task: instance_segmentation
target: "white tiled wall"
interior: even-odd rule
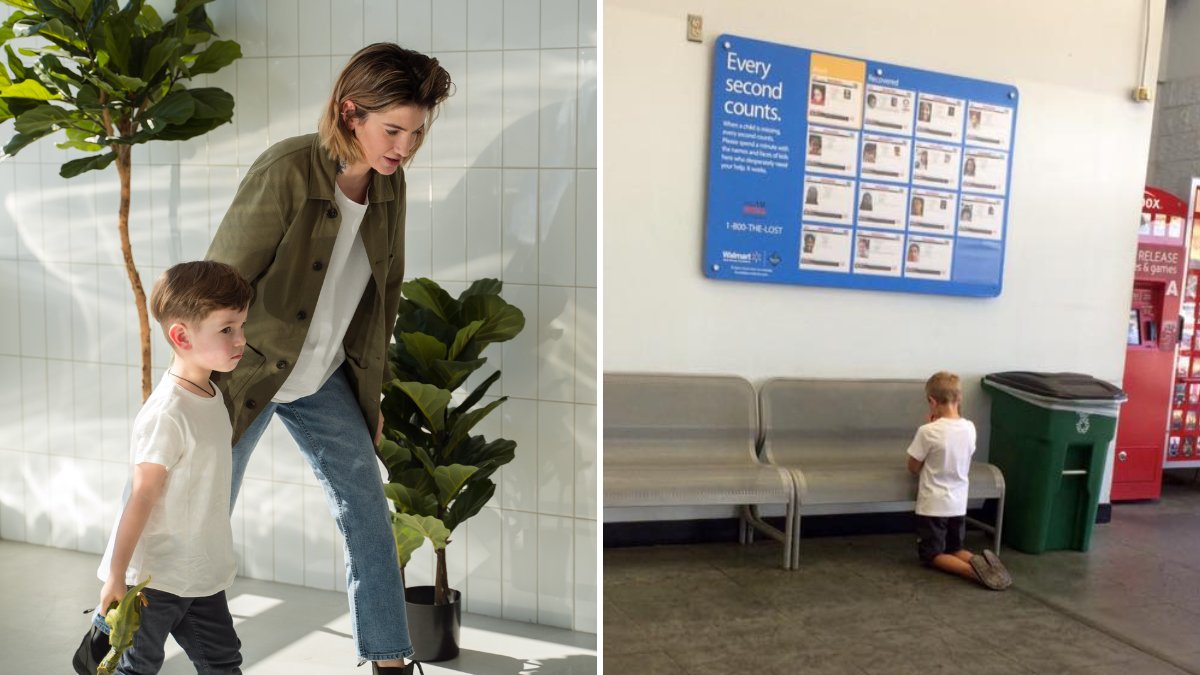
[[[597,313],[596,232],[596,2],[587,0],[217,0],[209,11],[222,38],[240,42],[245,58],[196,85],[218,86],[236,95],[234,122],[192,141],[135,147],[130,227],[134,255],[147,288],[166,266],[203,256],[248,165],[273,142],[312,131],[334,75],[354,51],[374,41],[392,40],[439,57],[457,87],[408,175],[407,276],[430,276],[455,294],[479,277],[500,277],[506,298],[524,311],[528,326],[517,339],[486,351],[489,362],[469,383],[471,387],[499,367],[505,375],[491,391],[511,398],[480,427],[483,433],[518,441],[517,459],[497,473],[497,495],[479,515],[457,531],[447,552],[452,585],[465,592],[466,611],[596,632],[596,351]],[[0,165],[0,509],[0,538],[100,553],[109,534],[126,478],[129,425],[141,404],[137,321],[115,231],[119,183],[114,169],[63,180],[58,166],[77,155],[43,140]],[[249,577],[344,590],[342,543],[318,486],[290,437],[277,420],[252,457],[233,521],[240,571]],[[434,557],[426,546],[408,568],[409,585],[431,582]],[[155,382],[169,352],[154,325]],[[12,122],[0,126],[0,143],[12,135]],[[154,2],[168,16],[173,4]]]

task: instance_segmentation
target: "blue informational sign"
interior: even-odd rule
[[[709,278],[983,297],[995,297],[1001,292],[1018,92],[1011,86],[725,35],[716,40],[713,80],[705,269]]]

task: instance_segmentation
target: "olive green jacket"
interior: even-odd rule
[[[237,267],[255,288],[245,328],[247,344],[240,364],[230,373],[212,373],[230,410],[235,444],[283,385],[302,349],[323,282],[342,217],[334,201],[336,166],[319,143],[316,133],[288,139],[276,144],[260,155],[245,175],[205,257]],[[355,392],[369,432],[374,439],[383,383],[391,380],[386,354],[399,307],[403,272],[406,189],[403,171],[399,168],[391,177],[375,173],[368,192],[369,203],[359,230],[371,267],[371,276],[343,339],[346,361],[343,367]]]

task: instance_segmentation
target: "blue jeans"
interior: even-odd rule
[[[143,609],[140,628],[134,633],[132,646],[123,653],[117,667],[116,675],[151,675],[159,672],[165,657],[164,647],[168,634],[173,636],[196,667],[198,673],[209,675],[241,675],[240,642],[235,631],[224,591],[205,597],[183,597],[146,587],[143,591],[148,603]],[[103,616],[96,611],[93,615],[92,623],[107,635],[110,631]]]
[[[289,403],[269,403],[233,448],[231,512],[236,501],[250,455],[274,415],[279,415],[322,486],[329,508],[344,538],[347,587],[355,644],[360,661],[379,661],[406,658],[413,654],[406,618],[404,590],[387,501],[374,451],[373,430],[368,431],[354,393],[340,367],[317,393]]]

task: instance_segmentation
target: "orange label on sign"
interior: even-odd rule
[[[811,73],[813,77],[826,77],[855,82],[861,84],[865,83],[866,69],[866,62],[864,61],[822,54],[813,53],[811,57]]]

